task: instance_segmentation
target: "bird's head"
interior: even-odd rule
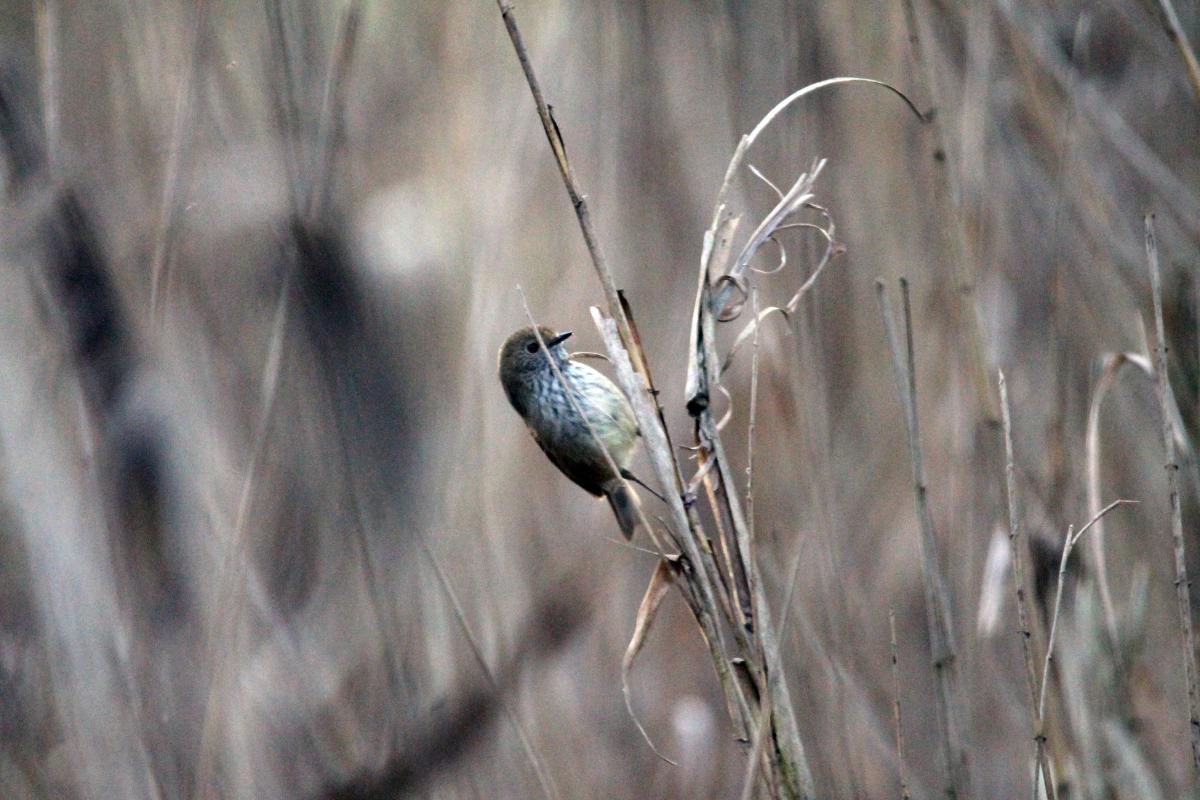
[[[540,343],[533,327],[525,327],[511,334],[502,346],[499,353],[499,371],[501,378],[522,376],[550,369],[547,356],[547,350],[560,366],[570,357],[562,343],[573,334],[569,331],[558,333],[545,326],[539,326],[537,330],[541,338]]]

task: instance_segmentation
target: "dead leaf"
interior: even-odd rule
[[[668,561],[664,559],[658,562],[637,613],[634,632],[622,660],[621,673],[622,689],[628,713],[651,750],[660,758],[673,765],[678,764],[658,751],[633,709],[629,681],[629,675],[634,661],[644,644],[661,602],[674,580],[674,566]]]

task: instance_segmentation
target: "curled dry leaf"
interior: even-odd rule
[[[621,671],[622,689],[628,713],[649,747],[658,757],[675,766],[676,762],[662,754],[655,746],[633,709],[629,681],[629,676],[634,660],[642,648],[657,613],[658,608],[674,580],[675,572],[675,561],[666,559],[660,559],[653,574],[637,613],[634,631],[622,660]]]

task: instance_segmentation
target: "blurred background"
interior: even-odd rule
[[[492,2],[41,2],[0,4],[0,134],[4,148],[0,297],[0,792],[4,798],[733,797],[746,768],[699,630],[676,592],[669,595],[632,674],[632,703],[670,766],[652,754],[623,706],[619,666],[655,556],[621,542],[609,511],[562,477],[533,443],[495,380],[497,346],[526,319],[517,285],[540,323],[574,331],[576,349],[602,350],[587,308],[604,301],[499,13]],[[944,787],[912,483],[902,412],[874,293],[875,278],[911,281],[922,433],[932,510],[950,591],[971,774],[978,797],[1029,797],[1034,731],[1005,547],[1008,525],[996,368],[1009,377],[1018,493],[1037,578],[1031,613],[1045,620],[1066,526],[1088,520],[1088,452],[1100,501],[1139,500],[1107,517],[1102,540],[1115,618],[1107,629],[1092,548],[1073,554],[1048,705],[1050,754],[1064,797],[1180,797],[1193,783],[1162,439],[1153,383],[1135,364],[1119,372],[1096,419],[1098,448],[1086,446],[1088,417],[1109,353],[1147,353],[1154,340],[1142,215],[1156,211],[1173,379],[1181,417],[1185,541],[1199,569],[1200,482],[1190,446],[1200,414],[1196,271],[1200,264],[1200,102],[1155,2],[1047,2],[907,3],[525,2],[516,13],[614,270],[633,307],[676,442],[692,442],[683,394],[688,335],[703,235],[736,141],[787,93],[823,78],[851,74],[890,82],[935,116],[925,125],[878,86],[835,87],[792,106],[757,142],[746,159],[779,186],[826,157],[815,201],[829,210],[844,249],[791,316],[763,324],[754,485],[759,563],[778,619],[793,558],[802,558],[783,642],[784,666],[820,797],[900,796],[887,611],[895,608],[905,772],[913,797],[936,797]],[[764,305],[784,303],[813,269],[825,243],[793,230],[783,271],[753,278]],[[724,378],[734,406],[725,447],[744,466],[751,359],[745,351]],[[771,188],[743,169],[732,188],[744,235],[776,201]],[[1181,27],[1200,39],[1200,8],[1180,2]]]

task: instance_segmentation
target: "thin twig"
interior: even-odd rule
[[[1182,526],[1182,516],[1178,486],[1178,464],[1176,458],[1169,399],[1172,395],[1167,364],[1159,262],[1153,221],[1154,214],[1145,217],[1145,244],[1150,275],[1156,328],[1156,393],[1160,408],[1165,464],[1172,519],[1172,529],[1176,574],[1175,580],[1180,628],[1184,653],[1184,667],[1188,700],[1189,724],[1194,770],[1200,774],[1200,690],[1197,686],[1197,670],[1194,629],[1191,618],[1190,597],[1190,584],[1187,574],[1185,547]]]
[[[507,0],[496,0],[510,39],[529,86],[545,133],[550,144],[565,187],[577,217],[586,246],[604,291],[610,316],[616,321],[618,331],[627,347],[632,347],[633,335],[623,309],[615,282],[593,227],[585,196],[576,182],[567,157],[565,143],[543,94],[518,27],[512,3]]]
[[[759,345],[758,326],[755,324],[752,347],[751,384],[747,437],[746,496],[746,514],[748,531],[752,541],[755,536],[754,500],[753,488],[754,470],[754,439],[757,411],[759,372]],[[751,290],[752,311],[757,319],[759,313],[758,294],[757,287]]]
[[[1163,14],[1163,20],[1166,33],[1176,46],[1184,62],[1188,78],[1198,103],[1200,103],[1200,64],[1177,14],[1171,0],[1157,0]]]
[[[937,710],[942,738],[942,749],[948,773],[947,795],[952,799],[972,797],[966,750],[961,734],[956,658],[948,595],[940,565],[932,516],[929,507],[919,431],[911,317],[907,281],[901,277],[900,282],[904,310],[905,343],[900,342],[892,307],[882,280],[876,280],[876,288],[898,388],[905,414],[919,526],[921,534],[922,570],[932,661],[936,679]]]
[[[1009,520],[1009,539],[1013,579],[1026,681],[1029,691],[1035,743],[1035,765],[1033,775],[1033,800],[1037,800],[1039,774],[1052,799],[1057,795],[1044,762],[1045,740],[1042,713],[1038,700],[1039,686],[1036,673],[1032,623],[1027,608],[1026,592],[1027,586],[1024,561],[1027,549],[1023,540],[1013,447],[1011,413],[1004,371],[998,371],[998,380],[1006,463],[1005,469]]]
[[[717,600],[713,576],[716,571],[711,549],[702,549],[700,542],[705,541],[690,519],[695,510],[685,507],[680,493],[668,493],[666,497],[683,555],[680,565],[686,580],[676,582],[682,588],[695,583],[694,593],[685,593],[685,597],[702,630],[725,694],[731,717],[735,724],[748,728],[752,719],[748,700],[730,667],[727,634],[715,615],[721,607]],[[677,466],[648,394],[639,390],[639,384],[630,358],[623,346],[614,321],[593,306],[592,314],[612,361],[618,382],[626,391],[641,428],[646,448],[660,483],[670,482]]]
[[[1119,499],[1110,503],[1094,516],[1077,532],[1070,525],[1065,539],[1059,569],[1055,598],[1050,621],[1050,629],[1046,652],[1044,659],[1037,708],[1037,716],[1044,721],[1045,704],[1050,667],[1053,657],[1057,626],[1063,592],[1065,575],[1069,556],[1080,538],[1099,520],[1118,506],[1137,503],[1137,501]],[[1044,735],[1039,733],[1039,739],[1044,740]],[[1035,800],[1036,800],[1036,775],[1035,777]]]
[[[748,800],[752,797],[754,785],[762,759],[763,746],[766,739],[771,706],[769,693],[761,705],[756,721],[751,751],[743,781],[741,800]],[[793,595],[800,569],[807,539],[802,539],[794,557],[789,572],[789,579],[780,616],[779,631],[780,642],[785,639],[791,615]],[[782,679],[781,675],[774,679]]]
[[[552,799],[559,797],[555,784],[533,745],[529,734],[514,708],[508,693],[501,690],[501,686],[483,655],[481,648],[467,621],[462,605],[439,560],[422,532],[418,531],[417,536],[422,548],[432,567],[439,584],[450,603],[455,618],[474,658],[489,686],[499,700],[505,716],[516,731],[525,755],[535,773],[544,797]]]
[[[888,614],[890,634],[891,666],[893,681],[893,714],[895,730],[898,772],[902,800],[909,800],[910,796],[905,770],[904,747],[900,700],[901,686],[898,662],[898,650],[894,607],[889,606]]]

